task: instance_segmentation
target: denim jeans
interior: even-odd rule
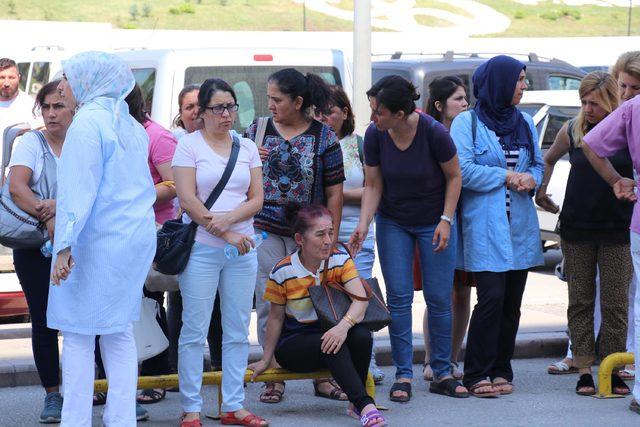
[[[203,369],[203,354],[216,292],[220,294],[223,333],[222,346],[222,361],[223,377],[222,381],[223,411],[233,412],[243,408],[244,394],[243,379],[246,369],[249,350],[248,334],[257,269],[257,258],[255,252],[229,260],[225,256],[222,249],[195,242],[187,266],[178,278],[183,302],[182,327],[179,339],[178,371],[181,400],[184,412],[200,412],[202,405],[201,389]]]
[[[432,241],[436,225],[422,226],[403,226],[393,220],[378,214],[376,218],[376,238],[381,267],[387,292],[387,302],[392,318],[389,328],[393,362],[396,368],[396,378],[413,378],[412,363],[413,356],[412,335],[413,274],[412,269],[414,246],[418,242],[423,280],[423,293],[427,304],[431,352],[431,365],[436,379],[450,374],[451,336],[452,319],[451,308],[451,300],[456,254],[456,226],[452,227],[448,248],[438,253],[434,252]]]

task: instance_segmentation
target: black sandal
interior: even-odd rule
[[[411,383],[407,382],[395,382],[392,386],[389,393],[389,398],[391,401],[404,403],[409,402],[412,396]],[[392,393],[399,391],[406,393],[406,396],[396,396]]]
[[[336,383],[334,379],[330,378],[324,379],[317,379],[313,381],[314,391],[315,396],[325,398],[332,400],[343,401],[347,401],[348,398],[340,386]],[[333,387],[330,392],[321,392],[318,385],[328,383]]]
[[[106,392],[95,392],[93,396],[93,406],[96,406],[105,405],[107,397],[107,396]]]
[[[438,382],[432,381],[428,390],[432,393],[439,394],[451,397],[460,398],[469,398],[469,392],[456,392],[456,388],[463,387],[461,383],[453,378],[448,378]]]
[[[596,394],[595,384],[593,378],[592,374],[582,374],[580,377],[578,382],[576,386],[576,394],[584,396],[591,396]],[[582,388],[593,388],[593,392],[578,391]]]
[[[630,389],[618,374],[614,373],[613,373],[611,377],[611,385],[612,393],[623,396],[631,393]],[[613,389],[620,388],[625,390],[625,392],[621,393],[615,393]]]
[[[135,398],[139,404],[151,404],[156,403],[160,401],[165,398],[166,394],[166,389],[145,389]],[[144,399],[145,396],[148,399]]]

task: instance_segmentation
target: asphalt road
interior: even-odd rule
[[[463,425],[484,426],[640,426],[640,416],[627,410],[631,398],[604,400],[578,396],[573,392],[577,379],[576,375],[554,376],[546,374],[546,367],[552,360],[546,359],[515,360],[516,388],[514,394],[496,399],[455,399],[428,393],[426,384],[422,379],[414,381],[414,397],[409,404],[390,403],[387,396],[391,381],[392,369],[388,367],[383,368],[388,377],[383,385],[378,386],[378,403],[387,406],[391,409],[384,413],[391,426],[459,426]],[[313,397],[311,381],[294,381],[288,383],[285,398],[279,405],[267,405],[256,402],[260,386],[254,383],[247,386],[247,408],[268,419],[272,426],[359,426],[358,422],[344,415],[346,404]],[[38,426],[37,415],[41,408],[43,393],[39,387],[0,388],[0,427]],[[164,426],[176,426],[181,412],[178,393],[168,393],[168,397],[162,402],[147,406],[151,416],[149,421],[139,423],[139,427]],[[207,386],[205,390],[205,412],[213,410],[213,390]],[[94,426],[102,426],[100,417],[102,409],[97,407],[94,411]],[[202,425],[209,426],[219,425],[219,421],[207,420]],[[417,375],[421,367],[415,365]]]

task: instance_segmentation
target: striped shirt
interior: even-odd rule
[[[514,171],[518,162],[519,158],[519,149],[511,150],[505,149],[504,152],[506,160],[507,170]],[[508,216],[510,216],[510,206],[511,202],[510,197],[510,191],[508,187],[506,189],[506,211]]]
[[[323,273],[325,261],[322,262],[318,271],[314,273],[309,271],[301,262],[297,251],[284,258],[275,265],[267,281],[264,299],[273,303],[285,306],[285,319],[279,341],[279,345],[293,336],[303,333],[314,333],[320,331],[320,325],[308,291],[308,287],[320,285]],[[328,280],[344,284],[359,276],[352,258],[341,248],[335,248],[329,258],[328,271]]]

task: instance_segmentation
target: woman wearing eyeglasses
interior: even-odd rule
[[[200,427],[201,394],[204,344],[208,330],[215,297],[218,291],[221,302],[223,333],[222,355],[223,377],[222,385],[223,411],[222,423],[259,427],[268,425],[266,421],[243,408],[244,396],[243,379],[247,364],[249,348],[248,332],[257,268],[256,252],[249,252],[254,243],[250,237],[253,233],[253,216],[260,211],[263,202],[262,165],[255,143],[247,139],[234,137],[231,132],[238,108],[236,94],[227,83],[219,79],[207,79],[198,93],[198,103],[204,128],[180,138],[172,163],[177,193],[181,206],[190,218],[199,225],[188,264],[178,278],[183,302],[182,325],[178,348],[178,372],[183,413],[181,427]],[[227,184],[210,210],[205,207],[204,203],[220,180],[231,155],[232,145],[240,144],[237,161]],[[224,247],[227,243],[237,247],[241,256],[230,259],[225,258]]]

